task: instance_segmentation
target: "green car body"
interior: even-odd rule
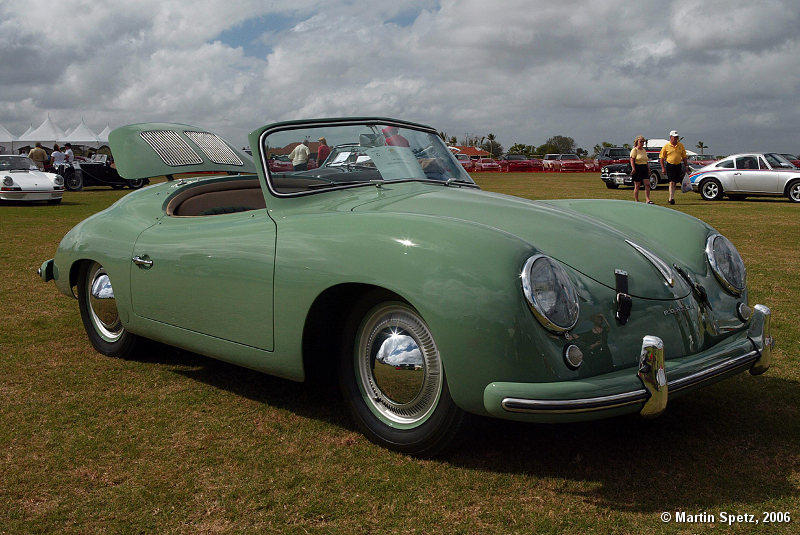
[[[316,170],[280,173],[269,170],[269,154],[283,134],[331,132],[338,124],[369,126],[374,135],[362,139],[353,176],[374,172],[391,143],[374,139],[386,125],[399,127],[406,137],[430,135],[433,129],[390,119],[362,118],[281,123],[257,130],[250,135],[256,163],[234,149],[210,163],[203,154],[204,146],[181,125],[143,124],[117,129],[110,138],[121,176],[129,179],[212,168],[229,174],[167,182],[130,193],[105,210],[80,223],[64,237],[53,260],[46,261],[39,272],[67,295],[81,295],[81,277],[90,271],[111,284],[120,332],[163,342],[277,376],[302,381],[316,369],[355,368],[353,408],[371,440],[399,450],[427,456],[441,450],[459,425],[461,412],[532,422],[576,421],[638,412],[650,417],[661,413],[669,397],[748,369],[754,374],[766,371],[770,360],[769,308],[748,306],[746,288],[730,288],[707,253],[718,233],[702,221],[666,208],[609,200],[533,201],[480,191],[464,174],[448,180],[400,179],[318,184],[283,190],[276,184],[305,176],[303,183],[350,175],[335,163],[319,161]],[[432,349],[425,351],[425,335],[412,336],[427,356],[424,364],[392,366],[392,370],[417,370],[426,379],[412,380],[407,402],[433,384],[424,409],[411,418],[383,412],[380,397],[367,392],[374,371],[350,355],[360,346],[352,341],[383,303],[423,323]],[[526,296],[526,268],[537,258],[553,259],[562,268],[576,299],[574,325],[549,325]],[[181,215],[179,201],[231,190],[258,193],[262,202],[226,213]],[[158,157],[141,132],[173,132],[163,141],[188,145],[204,160],[198,165]],[[92,331],[92,317],[102,316],[99,291],[84,290],[85,325]],[[450,170],[447,157],[412,142],[413,151],[424,165],[433,160]],[[393,379],[375,379],[396,389],[412,372],[391,372]],[[98,349],[111,355],[118,340],[113,332]],[[422,426],[447,428],[448,432],[413,435]],[[641,229],[670,228],[673,232],[651,235]],[[437,407],[451,401],[448,417]]]

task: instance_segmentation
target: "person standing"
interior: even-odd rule
[[[319,143],[317,157],[317,167],[321,166],[330,153],[331,149],[327,144],[326,137],[320,137],[318,140]]]
[[[74,154],[71,145],[72,144],[68,142],[66,143],[65,144],[65,150],[64,152],[66,160],[67,163],[72,164],[74,161]]]
[[[634,147],[630,153],[631,174],[634,186],[634,198],[635,202],[639,202],[639,191],[643,182],[645,189],[646,204],[654,204],[650,197],[650,187],[648,157],[647,153],[644,147],[645,140],[644,136],[640,135],[635,138]]]
[[[54,144],[52,153],[51,154],[51,161],[53,166],[56,167],[64,164],[66,158],[65,153],[61,152],[59,144]]]
[[[49,159],[49,158],[46,152],[43,148],[41,142],[36,142],[34,148],[28,153],[28,157],[35,163],[40,171],[44,170],[45,165]]]
[[[296,171],[308,170],[308,161],[310,154],[310,150],[308,146],[308,141],[306,140],[299,144],[290,152],[289,157],[292,161],[293,169]]]
[[[685,147],[680,141],[679,133],[673,129],[669,134],[670,138],[670,142],[663,146],[659,155],[659,160],[661,165],[662,173],[666,174],[669,182],[669,204],[674,206],[675,202],[674,197],[676,183],[680,184],[682,180],[684,172],[684,164],[688,170],[688,159]]]

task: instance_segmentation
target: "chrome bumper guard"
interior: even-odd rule
[[[644,336],[637,375],[644,388],[623,393],[593,398],[562,400],[542,400],[511,398],[504,398],[501,406],[506,410],[512,412],[547,414],[564,414],[606,410],[644,402],[639,412],[644,417],[650,418],[658,416],[666,409],[669,391],[677,392],[714,378],[725,373],[748,367],[752,375],[762,374],[769,368],[774,341],[770,332],[771,310],[763,305],[756,305],[748,333],[748,337],[753,345],[752,351],[689,375],[670,382],[666,379],[663,341],[657,336]]]

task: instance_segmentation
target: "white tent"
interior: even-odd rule
[[[0,154],[11,154],[13,149],[13,142],[17,139],[10,132],[1,125],[0,126]]]
[[[47,118],[38,128],[27,134],[22,136],[13,144],[16,146],[24,146],[28,145],[32,146],[37,142],[41,142],[43,146],[48,146],[50,149],[56,143],[61,143],[66,134],[53,122],[48,114]]]
[[[29,125],[29,127],[20,137],[26,136],[31,133],[34,130],[31,122]]]
[[[648,139],[645,144],[646,149],[655,150],[660,150],[662,147],[670,142],[668,139]],[[697,154],[687,148],[686,152],[688,156]]]
[[[82,117],[80,124],[75,127],[70,133],[61,139],[64,143],[68,142],[75,145],[80,145],[98,148],[100,144],[97,135],[87,126]]]
[[[97,135],[98,141],[100,145],[108,145],[108,138],[109,134],[111,131],[110,126],[107,124],[105,128]]]

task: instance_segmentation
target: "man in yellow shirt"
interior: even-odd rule
[[[670,132],[670,142],[662,147],[659,157],[662,173],[667,175],[669,183],[669,205],[675,205],[674,196],[676,183],[681,183],[684,172],[684,164],[688,170],[688,160],[686,150],[680,139],[678,132],[674,130]]]

